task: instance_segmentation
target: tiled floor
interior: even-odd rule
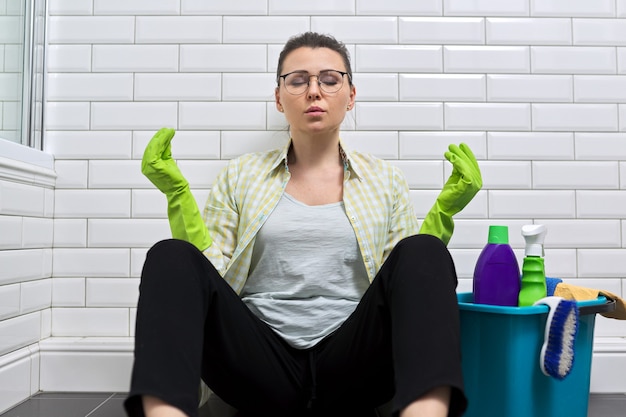
[[[114,393],[41,393],[1,415],[0,417],[125,417],[123,402],[126,394]],[[626,394],[594,394],[590,396],[588,417],[616,417],[623,416],[626,408]]]

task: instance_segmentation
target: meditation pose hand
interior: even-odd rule
[[[479,166],[471,149],[462,142],[459,146],[451,144],[444,156],[453,166],[453,170],[432,208],[426,216],[420,229],[420,233],[429,234],[440,238],[445,244],[449,243],[454,227],[453,216],[462,210],[472,199],[482,187],[482,178]]]
[[[195,199],[190,191],[188,182],[182,174],[171,155],[171,142],[175,134],[175,130],[170,128],[162,128],[152,138],[144,151],[141,169],[143,174],[161,191],[166,195],[168,204],[168,216],[172,237],[190,242],[200,250],[203,251],[211,245],[212,240],[202,218]]]

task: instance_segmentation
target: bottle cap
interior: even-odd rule
[[[522,236],[524,237],[526,245],[525,246],[525,255],[529,256],[544,257],[544,245],[543,247],[544,240],[547,230],[545,225],[523,225],[522,228]]]
[[[509,244],[508,233],[508,226],[490,225],[489,227],[488,244]]]

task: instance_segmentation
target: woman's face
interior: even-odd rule
[[[341,54],[327,48],[317,48],[301,47],[289,53],[283,63],[282,75],[298,71],[309,73],[301,76],[299,82],[305,81],[310,74],[309,86],[304,93],[297,95],[289,93],[285,86],[285,79],[281,78],[280,83],[275,92],[276,107],[279,111],[283,112],[290,126],[292,137],[301,134],[338,133],[341,124],[347,111],[353,107],[356,92],[355,87],[350,85],[347,74],[343,76],[341,89],[332,93],[325,92],[319,85],[317,76],[321,71],[332,70],[347,72]]]

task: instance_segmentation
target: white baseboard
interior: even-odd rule
[[[590,392],[595,393],[626,393],[626,381],[623,377],[626,373],[626,338],[617,337],[613,338],[602,338],[594,339],[594,350],[592,362]]]
[[[81,338],[51,337],[40,342],[41,367],[40,378],[40,391],[75,392],[127,392],[129,389],[131,369],[133,360],[133,338],[106,338],[87,337]]]
[[[128,390],[133,353],[133,338],[50,338],[40,342],[41,368],[40,390],[45,391],[91,391],[124,392]],[[594,340],[594,354],[592,362],[590,391],[594,393],[626,393],[626,381],[623,377],[626,373],[626,338],[611,338],[601,337]]]
[[[127,392],[129,388],[130,376],[133,357],[133,338],[53,337],[41,341],[37,344],[0,357],[0,413],[20,403],[38,391],[51,392]],[[590,393],[626,393],[626,381],[623,377],[626,373],[626,338],[601,338],[595,340],[591,374]]]
[[[4,355],[0,357],[0,414],[27,399],[32,395],[39,391],[39,361],[40,359],[38,345],[35,344]]]

